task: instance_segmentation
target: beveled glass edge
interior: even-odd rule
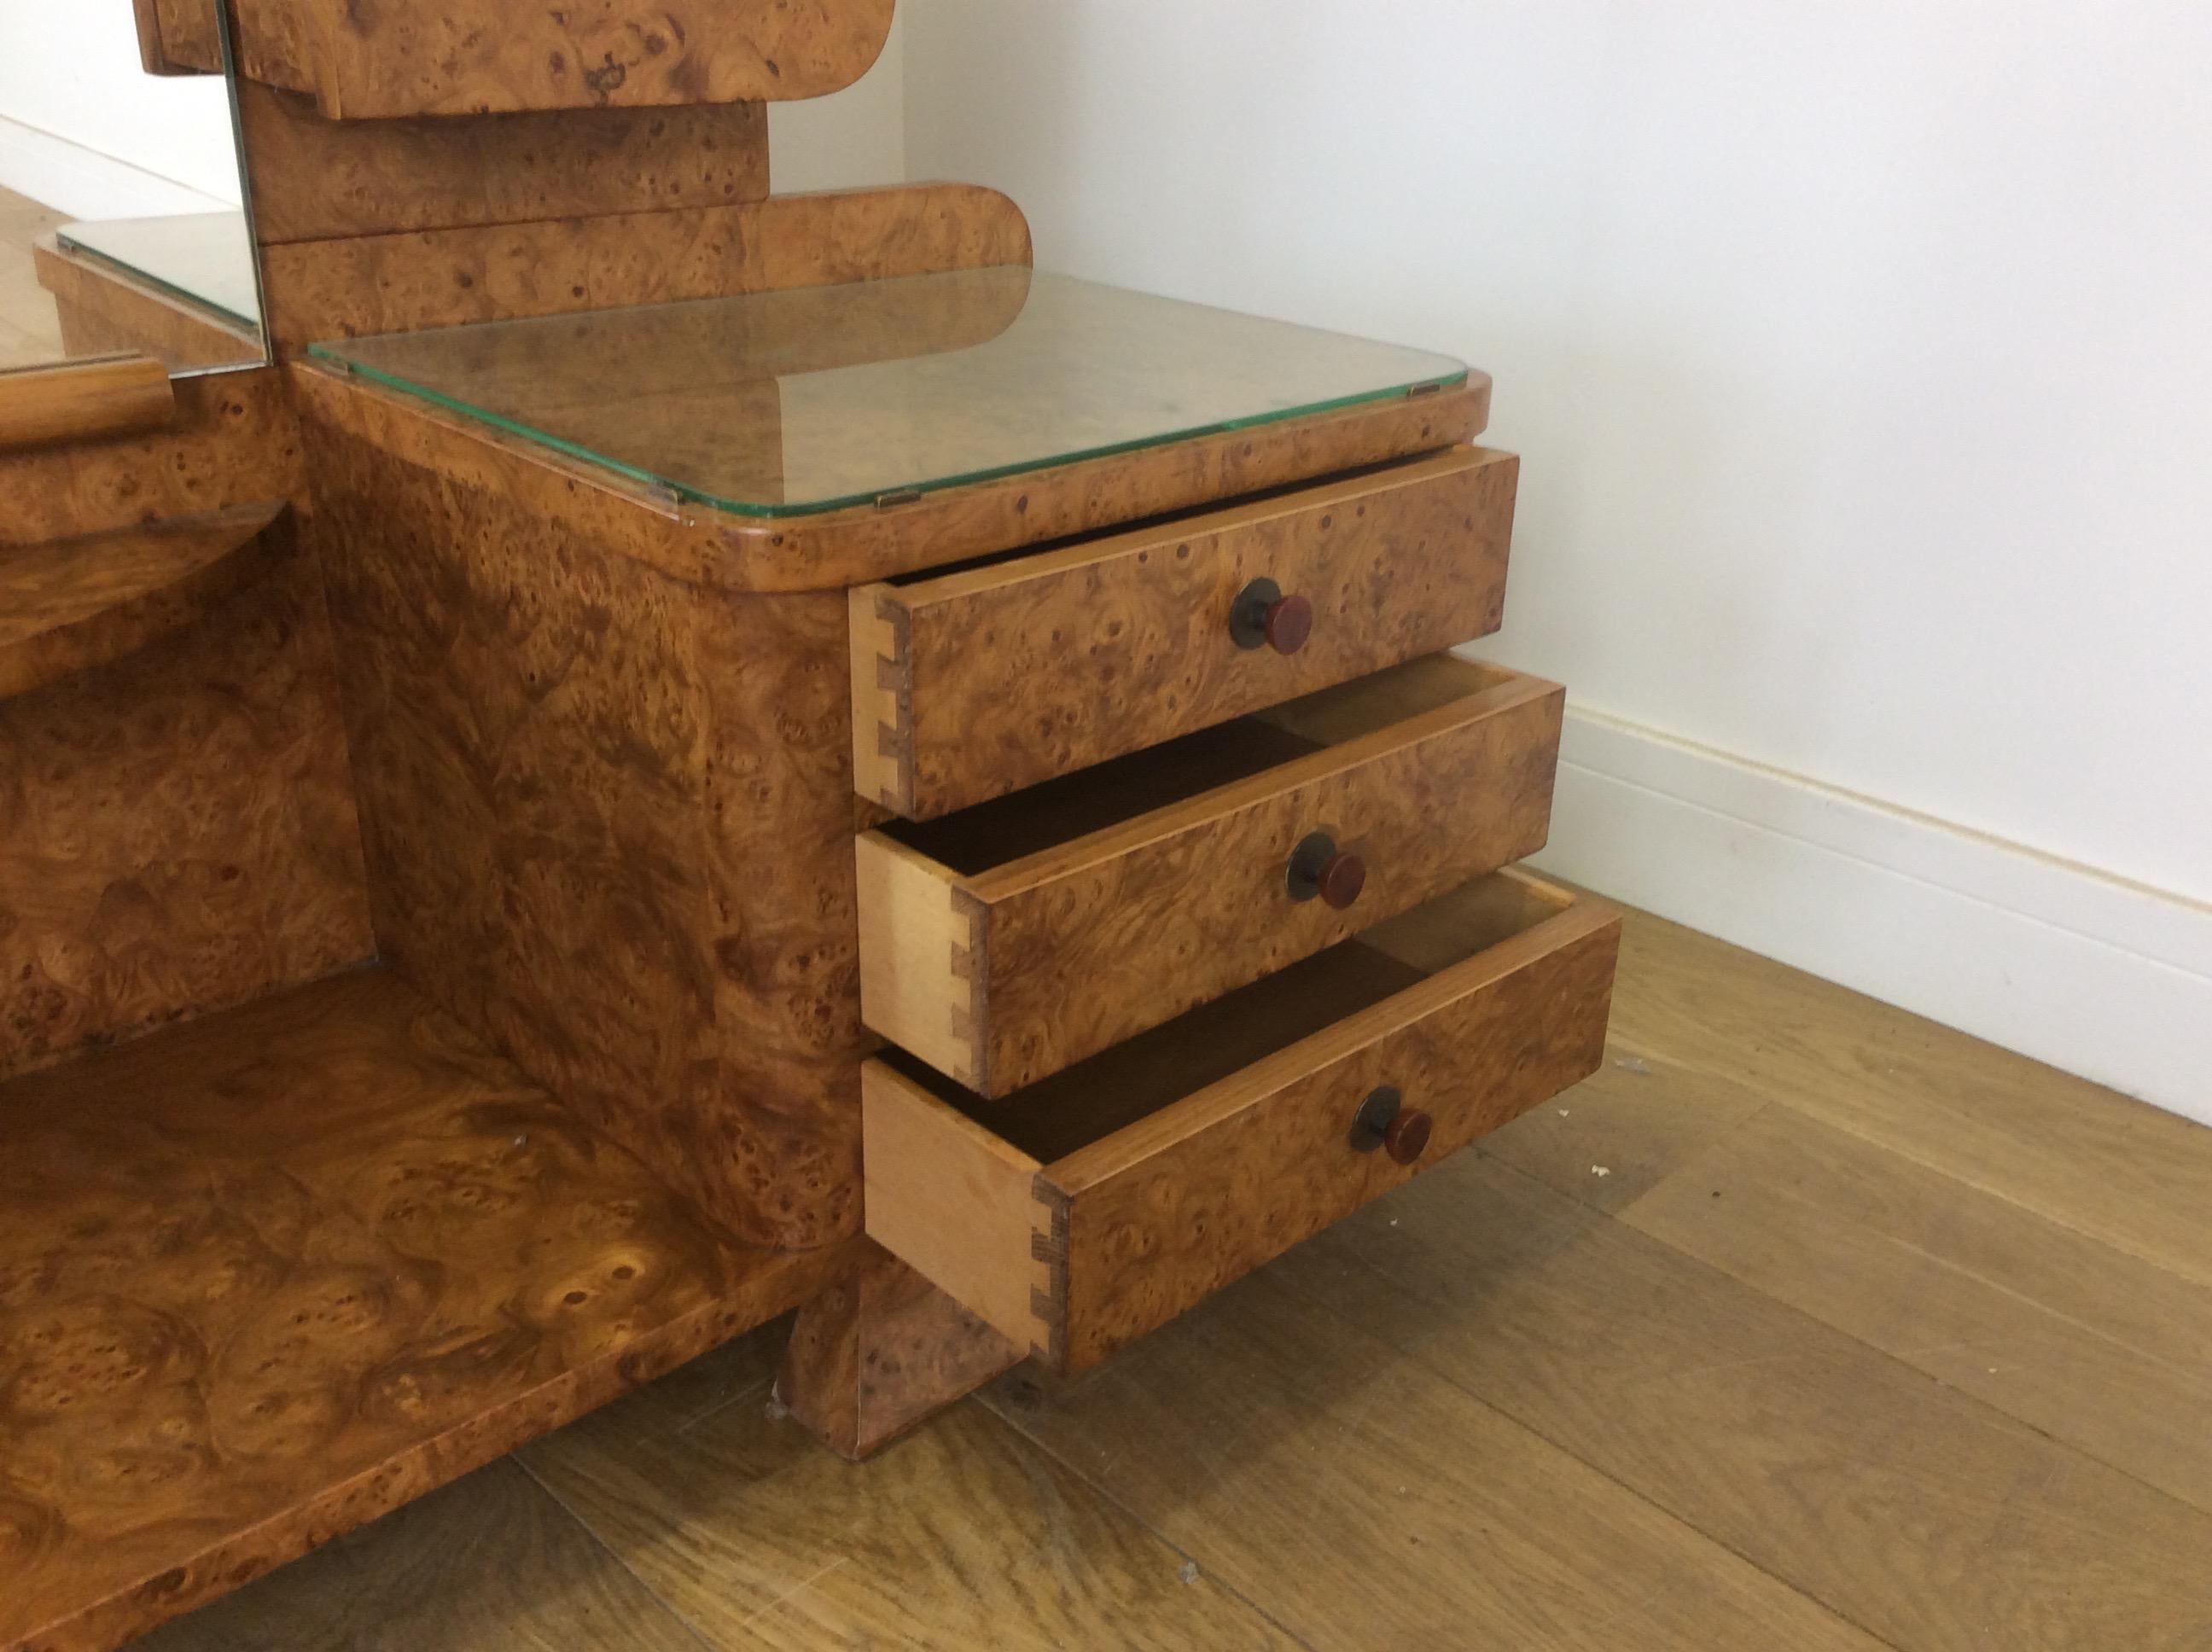
[[[202,294],[194,292],[118,257],[68,235],[67,226],[55,231],[57,246],[100,264],[153,288],[160,292],[247,329],[262,345],[263,355],[249,365],[265,365],[268,360],[266,334],[258,317],[243,314]]]
[[[343,342],[312,343],[307,354],[348,374],[421,400],[688,501],[731,515],[757,519],[785,519],[874,505],[884,498],[923,495],[1228,433],[1465,386],[1473,370],[1463,365],[1453,372],[1297,405],[944,477],[817,501],[772,504],[731,500],[553,434],[536,426],[437,392],[416,380],[371,367],[342,354]]]

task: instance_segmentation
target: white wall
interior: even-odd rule
[[[908,168],[1000,185],[1030,212],[1043,266],[1457,352],[1497,376],[1492,440],[1526,455],[1509,626],[1491,653],[1568,683],[1577,708],[1551,864],[1634,900],[2209,1119],[2212,1111],[2212,8],[2194,0],[1620,3],[1613,0],[908,0]]]
[[[787,193],[902,181],[906,178],[903,80],[903,7],[895,16],[890,35],[876,64],[855,84],[828,97],[796,103],[772,104],[769,108],[772,186],[777,193]]]
[[[131,8],[125,0],[82,0],[65,5],[33,4],[32,0],[0,0],[0,184],[79,217],[110,217],[209,210],[240,199],[230,113],[224,87],[213,77],[149,77],[142,71]]]

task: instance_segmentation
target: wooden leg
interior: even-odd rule
[[[822,1293],[801,1309],[779,1374],[776,1394],[793,1416],[848,1460],[861,1460],[1021,1361],[1021,1351],[897,1259],[872,1246],[870,1258],[838,1285]]]

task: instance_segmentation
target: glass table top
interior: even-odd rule
[[[715,508],[750,516],[793,516],[950,487],[1460,383],[1467,367],[1444,356],[1011,266],[329,342],[311,352],[368,379]]]
[[[225,319],[259,333],[259,305],[252,245],[243,211],[70,223],[55,232],[59,246],[98,257],[171,293],[217,313]]]

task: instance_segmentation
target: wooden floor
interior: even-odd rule
[[[0,368],[56,360],[64,354],[53,301],[37,281],[31,250],[34,239],[65,222],[65,216],[22,196],[0,189]]]
[[[1072,1385],[1021,1370],[860,1468],[818,1449],[771,1401],[772,1327],[150,1638],[158,1652],[282,1649],[1120,1648],[2089,1649],[2212,1649],[2212,1133],[1656,920],[1632,919],[1608,1065],[1597,1077]]]

